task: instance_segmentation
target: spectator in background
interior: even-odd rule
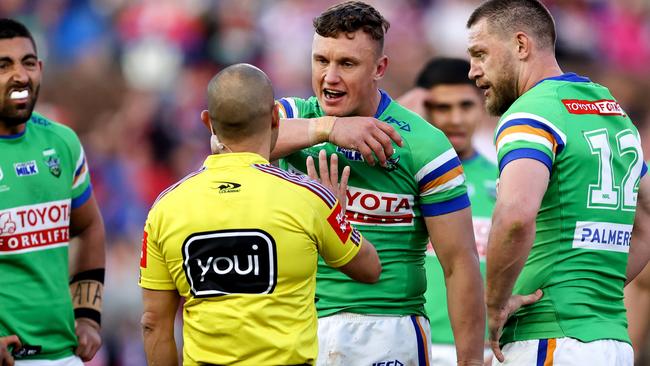
[[[416,87],[397,100],[400,104],[420,114],[431,123],[445,133],[460,158],[463,168],[472,209],[472,218],[477,249],[479,254],[481,273],[485,276],[485,257],[487,242],[496,195],[496,183],[497,167],[476,151],[473,146],[473,137],[475,129],[487,119],[482,93],[468,77],[470,66],[466,60],[451,58],[434,58],[427,63],[417,76]],[[445,290],[444,272],[432,246],[429,246],[425,260],[425,267],[427,275],[427,287],[425,308],[432,328],[431,343],[432,364],[442,366],[455,366],[457,361],[454,338],[448,314]]]

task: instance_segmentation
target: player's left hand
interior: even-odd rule
[[[528,295],[512,295],[508,300],[505,306],[501,308],[487,307],[489,340],[490,346],[495,356],[500,362],[504,362],[505,358],[500,348],[499,343],[503,328],[508,318],[516,311],[523,306],[531,304],[539,300],[543,296],[543,292],[539,289],[533,293]]]
[[[339,183],[338,168],[338,157],[335,153],[331,155],[329,165],[327,159],[327,154],[325,150],[320,150],[319,155],[319,164],[320,180],[319,177],[319,173],[317,173],[313,159],[310,155],[306,162],[308,176],[313,179],[319,181],[325,186],[334,192],[340,203],[342,208],[342,212],[345,213],[347,201],[347,192],[348,180],[350,173],[350,167],[346,166],[342,172],[340,181]]]
[[[86,318],[77,318],[75,321],[75,331],[78,341],[78,345],[74,353],[82,359],[82,361],[87,362],[91,360],[99,349],[102,343],[99,324],[93,320]]]

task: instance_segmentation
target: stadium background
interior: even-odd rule
[[[16,18],[26,23],[36,37],[39,54],[45,64],[38,111],[75,128],[83,141],[91,168],[93,185],[104,217],[108,239],[107,273],[103,332],[105,344],[92,365],[144,365],[139,323],[141,304],[137,280],[141,231],[149,206],[160,191],[200,165],[208,150],[208,135],[199,121],[199,113],[205,106],[205,88],[212,75],[225,65],[238,62],[248,62],[263,68],[272,79],[277,96],[307,96],[311,93],[310,70],[311,20],[335,1],[279,0],[144,0],[1,0],[0,16]],[[558,54],[563,70],[581,73],[609,87],[642,132],[646,157],[650,154],[650,0],[556,0],[544,1],[555,15],[558,31]],[[380,85],[395,98],[412,86],[417,72],[430,57],[440,55],[465,57],[465,20],[479,1],[471,0],[370,0],[392,24],[386,39],[386,51],[390,58],[389,70]],[[478,144],[490,155],[491,120],[479,131]]]

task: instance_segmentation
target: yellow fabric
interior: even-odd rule
[[[231,153],[209,156],[200,172],[194,173],[164,192],[151,209],[145,227],[141,265],[140,286],[154,290],[177,290],[185,299],[183,315],[184,364],[284,365],[314,363],[317,355],[317,321],[314,300],[317,257],[319,253],[331,265],[337,267],[347,263],[358,253],[361,243],[360,234],[348,224],[344,216],[339,214],[340,206],[331,193],[315,182],[281,171],[256,153]],[[251,279],[265,278],[256,283],[258,293],[237,293],[231,288],[251,285],[241,277]],[[278,281],[274,284],[271,272],[275,272]]]

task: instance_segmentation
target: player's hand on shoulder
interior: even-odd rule
[[[384,165],[387,159],[395,152],[392,144],[393,140],[397,145],[402,146],[402,139],[398,132],[389,124],[370,117],[339,117],[336,121],[329,135],[329,141],[334,144],[341,147],[359,151],[369,165],[374,165],[378,158],[380,164]]]
[[[416,113],[423,118],[427,119],[429,112],[427,106],[430,101],[430,94],[428,90],[420,87],[416,87],[408,91],[403,95],[395,100],[404,107]]]
[[[338,163],[338,157],[336,154],[332,154],[328,165],[327,153],[324,149],[319,152],[319,168],[317,173],[313,159],[310,155],[306,162],[308,176],[313,179],[318,181],[329,189],[334,193],[341,204],[342,210],[344,214],[347,202],[347,193],[348,179],[350,174],[350,170],[349,166],[344,167],[339,182]]]
[[[14,350],[19,349],[23,346],[22,345],[19,339],[16,335],[11,335],[5,336],[0,337],[0,366],[14,366],[14,359],[11,353],[7,347],[12,346]]]
[[[82,361],[87,362],[91,360],[99,349],[102,343],[99,324],[93,320],[86,318],[77,318],[75,321],[75,331],[78,341],[78,345],[74,353],[82,359]]]

